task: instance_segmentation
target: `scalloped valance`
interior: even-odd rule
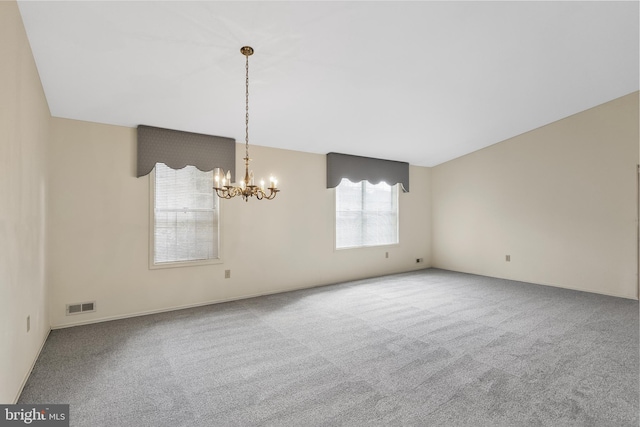
[[[139,177],[149,174],[153,169],[156,163],[163,163],[173,169],[181,169],[188,165],[192,165],[202,171],[209,171],[219,167],[227,171],[231,171],[231,176],[235,178],[235,140],[231,138],[207,135],[154,127],[139,124],[137,128],[137,176]]]
[[[409,192],[409,163],[343,154],[331,152],[326,155],[327,163],[327,188],[335,188],[344,177],[355,183],[365,180],[373,184],[377,184],[382,181],[386,182],[389,185],[401,184],[403,192]]]

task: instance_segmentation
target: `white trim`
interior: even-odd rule
[[[148,174],[149,178],[149,220],[148,233],[148,268],[151,270],[171,268],[193,267],[197,266],[223,264],[222,253],[221,221],[222,221],[221,204],[218,199],[217,219],[218,225],[218,238],[217,242],[218,248],[218,258],[200,260],[186,261],[168,262],[157,264],[154,261],[154,243],[155,221],[155,177],[156,169],[155,168]]]
[[[336,283],[305,286],[287,289],[283,289],[272,291],[227,298],[207,301],[203,302],[169,307],[161,309],[151,310],[133,313],[129,314],[112,316],[75,323],[53,326],[52,327],[53,330],[105,322],[149,315],[186,309],[229,302],[236,301],[270,295],[318,287],[331,285]],[[362,279],[353,279],[356,280],[364,280]]]
[[[334,247],[334,252],[347,251],[357,249],[369,249],[374,248],[374,249],[395,247],[399,247],[401,243],[388,243],[390,244],[371,245],[355,246],[343,247],[337,248],[339,247]]]
[[[553,287],[620,298],[632,300],[638,300],[632,297],[593,291],[588,291],[583,289],[540,283],[526,282],[521,280],[504,277],[491,276],[454,270],[432,266],[425,267],[421,266],[417,268],[405,269],[380,275],[369,276],[358,278],[351,278],[340,281],[314,285],[310,286],[303,286],[253,294],[214,300],[203,302],[170,307],[159,309],[94,319],[82,322],[51,326],[50,330],[54,330],[105,322],[168,312],[228,302],[236,301],[270,295],[339,284],[347,282],[364,280],[398,274],[409,273],[422,270],[435,269],[498,279],[503,279],[528,284]]]
[[[404,269],[379,275],[368,276],[356,278],[350,278],[335,282],[290,288],[276,290],[227,298],[207,301],[203,302],[170,307],[133,313],[122,315],[118,315],[84,321],[85,322],[72,323],[52,326],[51,329],[55,330],[104,322],[143,316],[174,311],[198,307],[247,299],[295,291],[339,284],[347,282],[362,280],[399,274],[408,273],[429,268],[430,267],[422,267],[411,269]]]
[[[339,185],[333,188],[333,203],[332,207],[333,223],[333,252],[356,249],[377,248],[391,247],[400,245],[400,202],[401,184],[399,183],[390,186],[395,191],[396,219],[396,232],[397,242],[389,243],[349,246],[337,247],[337,193]],[[373,185],[366,181],[360,181],[362,191],[364,194],[366,184]]]
[[[29,369],[25,375],[19,388],[15,398],[13,401],[13,404],[17,404],[18,401],[29,378],[36,364],[45,345],[49,335],[52,329],[50,326],[46,333],[38,351],[35,358],[33,360]]]
[[[640,163],[636,167],[636,280],[637,284],[636,289],[636,299],[640,299],[640,220]]]
[[[568,286],[555,284],[545,283],[530,282],[517,279],[509,278],[505,277],[504,279],[516,282],[520,282],[526,284],[530,284],[557,288],[588,293],[596,294],[606,296],[626,299],[638,301],[637,297],[612,293],[593,290],[589,290]],[[487,276],[485,277],[499,278],[501,277]],[[482,275],[476,274],[480,276]]]
[[[477,276],[507,280],[514,282],[519,282],[524,284],[544,286],[581,292],[601,295],[632,300],[636,301],[639,299],[633,296],[604,292],[597,290],[591,290],[563,285],[539,282],[534,282],[512,277],[506,276],[489,275],[480,273],[475,273],[470,271],[456,270],[450,268],[440,267],[431,264],[430,268]]]

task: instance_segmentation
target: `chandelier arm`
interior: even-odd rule
[[[223,190],[224,191],[218,191],[221,189],[216,189],[216,193],[218,197],[222,198],[229,199],[232,197],[228,192]]]

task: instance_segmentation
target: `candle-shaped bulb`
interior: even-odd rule
[[[231,182],[231,178],[230,171],[231,170],[227,171],[226,178],[226,179],[230,184]]]
[[[253,171],[250,171],[249,176],[249,185],[255,185],[254,182],[254,175]]]
[[[264,191],[264,181],[265,180],[261,179],[260,184],[260,189]]]

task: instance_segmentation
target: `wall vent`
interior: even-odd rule
[[[88,302],[73,304],[66,304],[66,315],[79,314],[89,312],[96,312],[96,305],[95,301],[93,302]]]

